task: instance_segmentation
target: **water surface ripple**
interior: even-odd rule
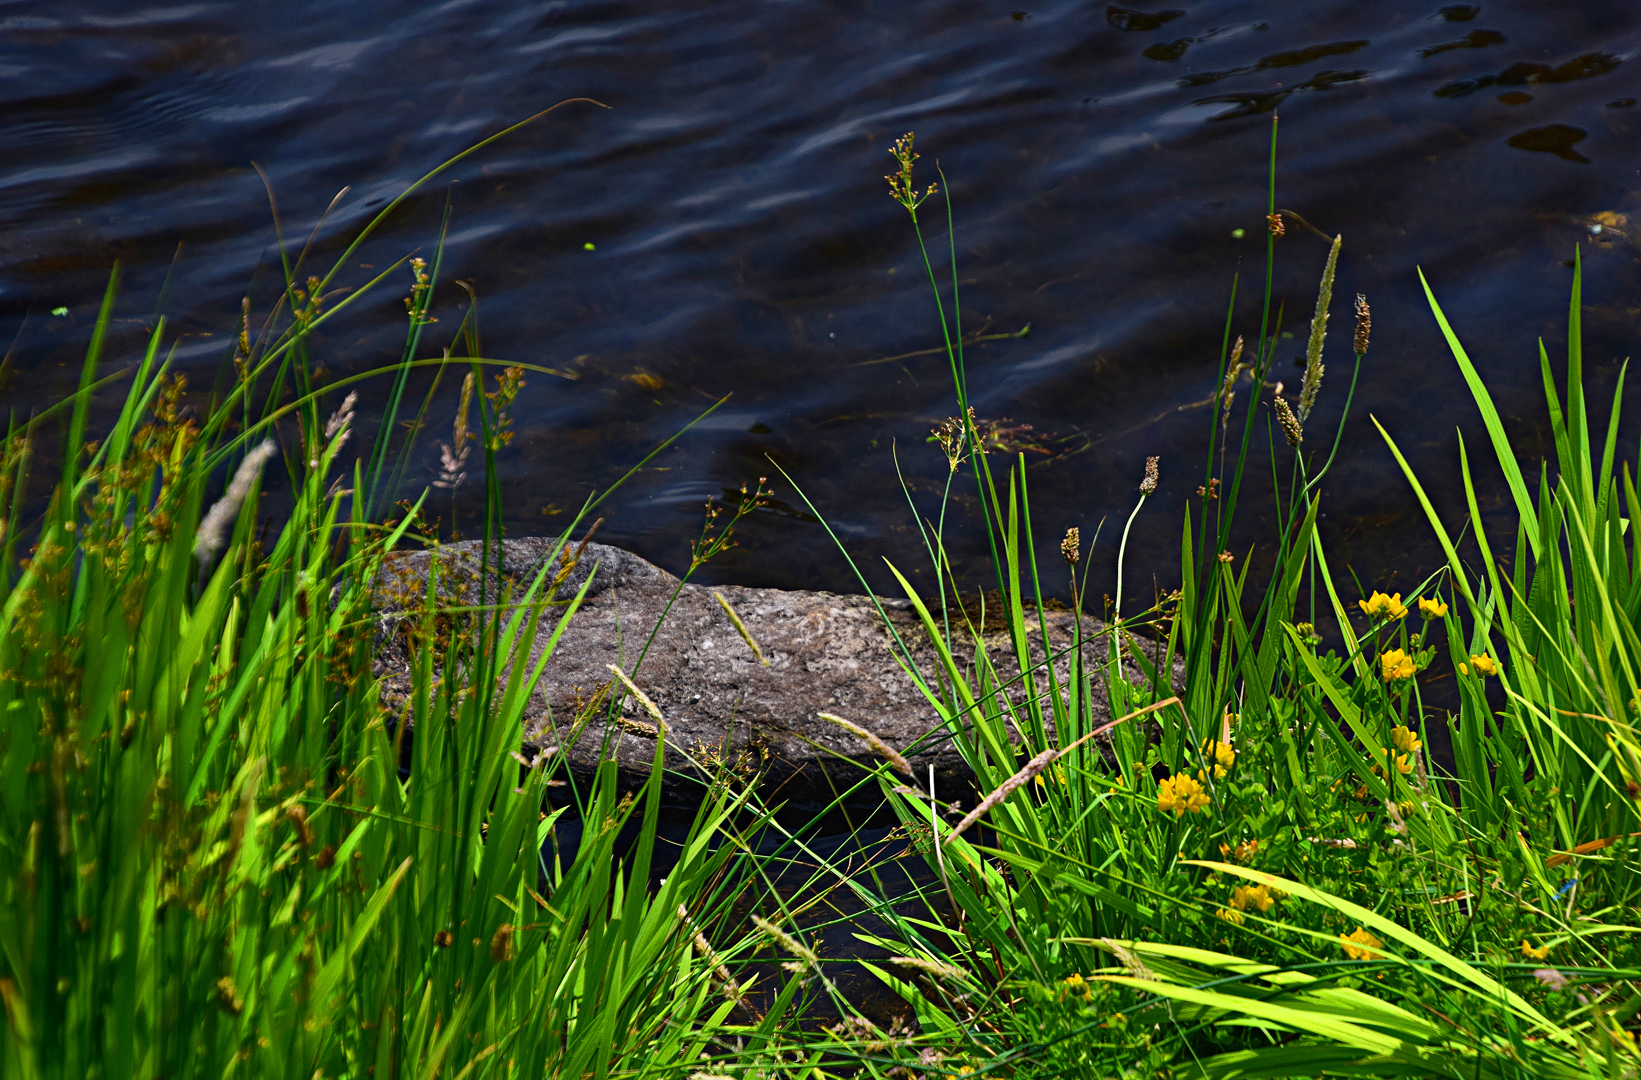
[[[1094,3],[693,0],[95,3],[61,0],[0,6],[0,334],[15,344],[0,403],[25,414],[69,389],[109,265],[124,262],[127,285],[110,365],[127,359],[157,311],[180,333],[179,364],[204,388],[219,374],[243,295],[264,311],[278,286],[274,224],[256,162],[272,182],[287,239],[298,247],[338,189],[352,185],[315,243],[324,258],[407,183],[479,138],[567,96],[592,96],[612,107],[571,106],[465,162],[404,207],[340,276],[353,286],[412,249],[431,254],[447,202],[451,226],[425,355],[437,356],[461,316],[461,278],[479,295],[485,354],[549,366],[571,377],[532,375],[518,403],[518,438],[502,458],[513,531],[543,531],[723,393],[735,396],[610,505],[601,536],[679,569],[705,498],[783,466],[875,575],[879,554],[914,563],[916,532],[890,450],[926,514],[947,470],[926,435],[953,407],[931,302],[907,219],[886,194],[887,146],[908,129],[951,185],[967,332],[1031,331],[968,352],[974,402],[983,417],[1029,424],[1055,454],[1030,454],[1040,543],[1049,551],[1063,527],[1126,513],[1147,454],[1163,457],[1163,496],[1136,526],[1139,591],[1177,575],[1163,554],[1178,533],[1181,498],[1195,491],[1231,277],[1243,274],[1236,328],[1255,333],[1268,120],[1282,116],[1278,204],[1344,239],[1329,371],[1312,430],[1331,426],[1343,402],[1350,296],[1373,300],[1376,335],[1323,519],[1329,540],[1367,579],[1402,582],[1433,563],[1421,522],[1365,413],[1377,415],[1424,473],[1451,472],[1459,429],[1477,434],[1473,408],[1423,306],[1414,267],[1430,275],[1527,450],[1542,449],[1535,338],[1560,349],[1573,245],[1585,245],[1590,374],[1602,401],[1641,323],[1637,146],[1641,9],[1630,3],[1185,0],[1139,10]],[[747,523],[742,547],[713,572],[751,584],[851,588],[847,565],[783,480],[778,505]],[[368,370],[398,357],[409,274],[321,334],[315,351],[332,373]],[[1290,227],[1277,277],[1298,351],[1326,244]],[[438,464],[431,437],[412,468],[419,486]],[[453,378],[434,403],[440,429],[454,410]],[[472,515],[479,492],[466,491],[455,512]],[[1093,556],[1110,562],[1113,528]]]

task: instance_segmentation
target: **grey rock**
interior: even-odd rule
[[[615,682],[608,665],[618,665],[658,707],[666,723],[665,802],[678,809],[698,802],[701,776],[719,763],[760,772],[764,799],[812,812],[855,787],[881,759],[863,740],[816,714],[832,712],[869,730],[910,760],[917,785],[926,789],[932,764],[942,801],[967,791],[973,780],[936,711],[898,661],[894,637],[929,684],[938,687],[940,660],[910,603],[820,592],[687,584],[626,550],[590,543],[556,592],[565,601],[592,575],[586,598],[548,661],[524,715],[526,741],[535,748],[559,747],[573,776],[584,782],[602,759],[615,758],[626,782],[636,784],[649,774],[655,754],[655,726],[647,711]],[[380,608],[387,627],[425,593],[430,558],[441,559],[441,602],[473,603],[479,581],[480,545],[470,542],[446,546],[435,556],[419,553],[397,556],[385,571]],[[553,540],[519,537],[502,543],[500,578],[522,593],[553,552]],[[388,700],[401,700],[410,687],[404,648],[386,634],[377,665]],[[1070,654],[1077,627],[1072,612],[1045,612],[1053,651]],[[984,640],[1006,680],[1018,672],[1006,633]],[[739,614],[768,664],[762,665],[713,594],[719,594]],[[546,607],[531,662],[536,661],[564,608]],[[1105,650],[1104,638],[1085,646],[1087,663],[1098,664]],[[856,792],[852,802],[877,802],[875,781]],[[1098,619],[1081,618],[1085,640],[1104,630]],[[607,698],[623,697],[620,717],[611,720]],[[1106,717],[1103,685],[1095,697],[1095,714]],[[1054,665],[1063,684],[1070,664],[1067,654]],[[1041,663],[1041,641],[1033,645],[1032,663]],[[1025,695],[1016,684],[1009,697],[1021,704]],[[486,584],[493,599],[499,587],[493,574]],[[972,663],[972,645],[957,662]]]

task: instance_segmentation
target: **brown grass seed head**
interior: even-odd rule
[[[1369,305],[1365,295],[1358,293],[1355,302],[1356,325],[1353,343],[1353,350],[1358,357],[1364,355],[1368,350],[1371,327],[1371,314]]]
[[[511,924],[503,923],[495,932],[490,942],[489,951],[492,962],[501,963],[511,961],[514,957],[514,939],[515,929]]]
[[[1312,321],[1306,354],[1306,367],[1302,381],[1297,417],[1302,426],[1307,421],[1318,394],[1324,371],[1321,361],[1338,259],[1342,244],[1342,235],[1336,235],[1332,243],[1320,284],[1317,302]]]
[[[1240,334],[1233,345],[1220,395],[1222,413],[1221,420],[1222,426],[1227,425],[1235,398],[1235,385],[1237,380],[1251,365],[1244,364],[1241,359],[1244,349],[1244,339]]]
[[[781,947],[807,965],[816,965],[820,962],[817,954],[772,922],[759,916],[753,916],[751,920],[755,926]]]
[[[1061,544],[1061,554],[1069,566],[1075,567],[1080,559],[1080,531],[1078,527],[1074,526],[1068,528]]]
[[[1284,398],[1278,395],[1274,399],[1274,405],[1278,420],[1290,447],[1298,448],[1302,442],[1302,428],[1299,421]]]
[[[1059,750],[1050,748],[1036,755],[1021,769],[1002,783],[998,788],[989,794],[970,812],[963,818],[947,837],[948,841],[957,837],[992,809],[999,805],[1011,794],[1039,775],[1061,755]]]
[[[631,730],[637,730],[644,734],[665,733],[667,729],[662,713],[657,705],[628,675],[615,665],[606,665],[607,670],[614,674],[623,687],[655,722],[655,732],[648,731],[649,725],[629,720],[623,716],[617,716],[617,723]]]
[[[466,480],[466,466],[470,450],[469,442],[468,419],[474,388],[474,375],[469,371],[463,382],[458,410],[452,425],[452,443],[440,443],[441,463],[439,476],[433,481],[433,487],[454,491]]]
[[[968,981],[973,978],[967,971],[949,964],[916,956],[901,956],[890,958],[890,963],[915,970],[935,978],[957,982]]]
[[[242,301],[241,317],[237,343],[238,352],[235,358],[235,365],[243,380],[246,374],[245,362],[249,359],[251,352],[251,345],[249,333],[250,299],[247,295]]]
[[[678,916],[684,923],[686,931],[693,933],[693,944],[696,950],[711,969],[725,996],[735,1000],[743,1000],[743,995],[741,989],[721,957],[712,946],[702,930],[690,915],[687,906],[680,904],[677,909]]]
[[[225,537],[241,506],[255,484],[265,463],[277,451],[277,445],[271,440],[264,440],[261,444],[249,451],[241,462],[222,496],[207,512],[196,533],[194,553],[202,559],[213,554],[223,546]]]
[[[818,712],[818,717],[842,728],[863,741],[887,761],[898,771],[907,776],[913,776],[913,771],[909,762],[902,755],[873,732],[840,716],[826,712]]]
[[[1157,487],[1159,478],[1158,467],[1159,457],[1151,456],[1146,459],[1144,476],[1139,486],[1139,490],[1142,496],[1148,496],[1154,493]]]

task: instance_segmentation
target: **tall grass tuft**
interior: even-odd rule
[[[916,508],[941,596],[936,604],[891,567],[938,659],[927,671],[903,648],[902,663],[939,718],[930,736],[955,743],[985,797],[953,827],[954,799],[875,775],[937,883],[876,901],[892,932],[873,939],[899,962],[867,966],[917,1014],[923,1035],[902,1044],[855,1042],[852,1060],[874,1070],[921,1067],[953,1075],[1578,1077],[1637,1075],[1635,1020],[1641,993],[1634,854],[1640,834],[1641,555],[1628,526],[1637,504],[1629,468],[1616,466],[1617,395],[1599,459],[1586,425],[1575,274],[1565,394],[1543,370],[1560,472],[1542,472],[1535,500],[1480,379],[1432,297],[1432,309],[1477,400],[1519,516],[1513,563],[1494,558],[1461,446],[1475,564],[1467,564],[1387,432],[1386,438],[1450,559],[1409,594],[1348,596],[1315,524],[1371,334],[1368,301],[1357,297],[1353,371],[1332,441],[1303,430],[1322,394],[1322,349],[1343,238],[1332,239],[1323,267],[1298,407],[1255,391],[1233,412],[1239,377],[1264,387],[1281,334],[1282,311],[1272,298],[1278,227],[1268,232],[1266,284],[1256,326],[1236,335],[1235,287],[1224,328],[1202,485],[1183,510],[1180,590],[1133,614],[1119,591],[1109,624],[1081,618],[1089,575],[1076,530],[1061,545],[1070,593],[1039,572],[1024,457],[988,454],[969,405],[955,270],[944,283],[925,244],[908,136],[896,144],[892,193],[910,215],[934,292],[959,408],[941,439],[953,476],[966,464],[979,495],[1008,635],[1000,645],[952,599],[960,589],[946,552],[947,504]],[[1248,538],[1235,525],[1245,480],[1268,473],[1276,532]],[[1463,704],[1455,714],[1429,707],[1422,693],[1440,651],[1456,664]],[[1044,612],[1051,598],[1078,612],[1075,642],[1057,645]],[[1117,720],[1094,742],[1096,700]],[[1273,121],[1268,213],[1276,224]],[[1451,760],[1431,755],[1435,732],[1454,747]],[[1324,618],[1342,647],[1324,651]],[[1149,478],[1133,513],[1156,498]]]
[[[726,778],[706,791],[663,879],[655,881],[661,768],[636,795],[618,792],[613,760],[566,800],[561,755],[524,756],[521,717],[534,683],[585,594],[549,609],[559,544],[532,581],[489,591],[462,621],[449,619],[436,560],[408,622],[395,629],[377,616],[379,582],[420,521],[418,499],[392,521],[372,513],[392,503],[393,411],[363,459],[349,459],[355,396],[327,412],[322,403],[362,375],[324,387],[307,359],[311,331],[360,294],[326,308],[331,273],[298,286],[301,264],[287,262],[288,283],[259,335],[247,307],[228,391],[197,417],[184,407],[184,377],[170,372],[162,323],[153,333],[105,437],[87,444],[91,400],[115,384],[97,375],[117,293],[111,281],[68,417],[64,464],[47,500],[29,491],[30,467],[47,418],[11,425],[0,461],[3,572],[0,579],[0,819],[0,1074],[24,1078],[251,1076],[412,1077],[675,1075],[746,1031],[770,1039],[784,1021],[750,1011],[745,944],[727,915],[751,884],[743,832],[762,820]],[[490,500],[485,539],[501,539],[494,463],[523,370],[508,369],[492,393],[462,395],[477,409]],[[404,361],[389,371],[396,403],[414,367],[468,366],[468,385],[484,380],[481,358],[415,359],[435,279],[418,266]],[[400,707],[381,700],[372,655],[388,632],[408,634],[413,691]],[[262,507],[263,479],[288,484],[288,511],[270,539]],[[465,469],[466,446],[456,447],[444,473]],[[538,634],[551,636],[534,667],[527,662]]]

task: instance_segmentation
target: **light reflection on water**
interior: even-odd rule
[[[1434,553],[1366,413],[1380,417],[1448,506],[1456,426],[1475,431],[1474,414],[1419,295],[1414,266],[1425,268],[1529,449],[1540,443],[1534,339],[1558,346],[1572,245],[1585,242],[1591,374],[1599,401],[1636,336],[1637,230],[1590,234],[1592,214],[1637,212],[1635,64],[1641,14],[1632,4],[1191,2],[1183,11],[1062,2],[1009,10],[974,3],[381,2],[347,4],[14,4],[0,21],[7,123],[0,130],[0,334],[18,345],[3,403],[27,413],[69,388],[108,266],[123,261],[128,285],[111,355],[127,359],[157,310],[181,337],[180,364],[205,388],[219,371],[243,294],[265,309],[277,285],[273,223],[255,161],[271,176],[287,241],[298,247],[339,188],[354,186],[319,235],[324,259],[404,185],[477,138],[566,96],[591,95],[612,107],[572,106],[465,162],[404,208],[341,275],[354,286],[412,249],[431,254],[447,200],[452,218],[428,356],[460,319],[458,277],[479,293],[486,355],[543,364],[574,378],[532,375],[518,406],[519,437],[502,459],[514,532],[541,531],[726,392],[735,396],[606,508],[601,536],[680,569],[704,498],[784,467],[861,555],[914,562],[916,537],[891,450],[926,515],[946,469],[927,432],[952,410],[946,363],[908,223],[882,190],[892,138],[915,128],[926,180],[943,167],[955,204],[966,331],[1032,331],[967,351],[974,402],[984,417],[1022,422],[1081,450],[1033,460],[1033,500],[1045,549],[1064,527],[1126,514],[1146,455],[1163,456],[1163,491],[1136,523],[1130,581],[1169,585],[1182,500],[1196,488],[1226,296],[1241,273],[1236,330],[1254,333],[1269,109],[1282,112],[1278,204],[1345,238],[1328,383],[1312,427],[1331,426],[1341,405],[1348,297],[1366,292],[1375,306],[1375,344],[1324,509],[1324,533],[1342,561],[1386,584],[1429,570]],[[743,526],[743,545],[708,573],[751,584],[854,588],[843,560],[807,515],[767,513]],[[316,353],[334,374],[382,366],[399,355],[405,280],[320,333]],[[1297,331],[1326,251],[1321,240],[1295,229],[1282,241],[1277,286]],[[459,380],[449,379],[433,412],[452,413]],[[1106,529],[1091,559],[1111,561],[1115,530]],[[431,478],[438,452],[430,438],[418,466]]]

